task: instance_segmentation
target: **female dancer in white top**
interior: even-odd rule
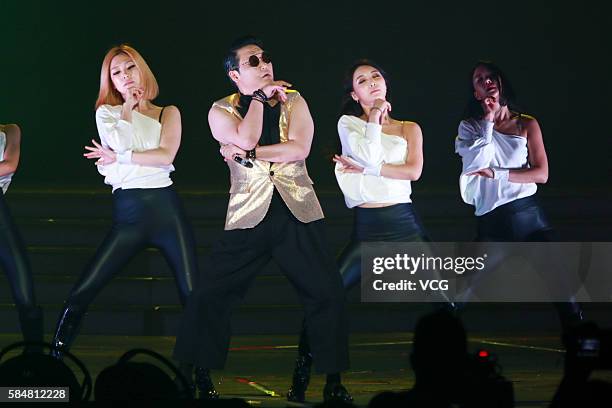
[[[197,265],[195,243],[191,227],[186,218],[180,201],[172,185],[170,174],[174,169],[172,164],[179,147],[181,138],[181,122],[179,110],[175,106],[159,107],[150,102],[158,95],[158,85],[150,69],[140,54],[129,45],[121,45],[108,50],[102,64],[99,96],[96,103],[96,119],[101,145],[92,139],[93,146],[88,146],[85,156],[96,161],[100,173],[105,176],[105,183],[113,186],[113,227],[71,291],[59,319],[53,343],[56,357],[61,358],[63,351],[69,349],[78,332],[78,327],[87,308],[102,288],[136,253],[150,246],[159,248],[174,273],[181,303],[185,304],[197,274]]]
[[[42,311],[36,304],[31,270],[25,246],[17,228],[13,221],[8,208],[4,200],[4,195],[7,191],[13,175],[19,165],[21,135],[20,128],[14,124],[0,125],[0,267],[5,271],[18,310],[20,323],[24,341],[33,342],[43,342],[43,328]],[[30,345],[25,350],[34,351],[40,351],[41,347]]]
[[[423,167],[422,133],[418,123],[397,120],[390,117],[391,108],[388,77],[380,66],[370,60],[359,60],[349,70],[345,78],[341,116],[338,123],[338,131],[343,155],[334,157],[336,178],[344,195],[347,206],[354,209],[354,221],[352,238],[339,257],[339,266],[345,289],[350,289],[360,282],[361,272],[360,243],[370,241],[429,241],[420,221],[411,204],[411,182],[419,179]],[[306,332],[303,328],[300,338],[299,352],[288,399],[294,401],[303,401],[310,376],[311,356]]]
[[[548,178],[548,163],[542,135],[538,122],[534,117],[522,113],[516,108],[514,90],[504,73],[494,63],[481,61],[471,71],[468,101],[455,143],[456,151],[462,158],[463,167],[460,179],[461,196],[465,202],[474,206],[478,222],[477,241],[512,242],[537,241],[544,242],[556,240],[556,235],[536,197],[537,183],[546,183]],[[582,313],[579,305],[572,301],[555,303],[564,331],[582,320]],[[568,288],[560,273],[559,282],[550,282]]]

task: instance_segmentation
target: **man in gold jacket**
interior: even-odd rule
[[[272,62],[258,39],[246,37],[236,41],[225,58],[226,73],[238,88],[239,92],[215,102],[209,112],[209,123],[213,136],[221,145],[220,151],[229,166],[231,177],[230,197],[223,236],[214,245],[199,287],[194,292],[186,308],[173,355],[181,364],[190,363],[196,366],[195,377],[201,398],[216,398],[217,394],[210,379],[209,369],[223,368],[229,347],[231,310],[245,294],[254,277],[272,258],[294,286],[304,307],[307,331],[311,345],[312,357],[317,371],[327,374],[327,381],[323,394],[325,400],[337,399],[350,401],[351,397],[340,381],[340,372],[348,368],[348,334],[341,278],[325,237],[322,211],[306,169],[305,160],[310,151],[314,130],[314,125],[307,104],[298,92],[286,89],[292,85],[284,81],[274,81]],[[303,394],[289,396],[293,400],[305,400]]]

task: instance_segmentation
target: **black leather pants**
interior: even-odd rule
[[[43,332],[42,311],[36,304],[31,268],[24,243],[14,222],[5,201],[4,196],[0,190],[0,267],[6,274],[19,315],[20,323],[23,335],[25,341],[41,342],[43,338]]]
[[[154,247],[160,249],[174,274],[181,303],[185,304],[198,274],[196,247],[191,227],[186,218],[178,196],[172,187],[165,188],[116,190],[113,194],[113,226],[94,256],[83,272],[71,291],[60,316],[54,342],[59,348],[68,349],[76,336],[80,320],[90,304],[103,287],[123,268],[134,255],[148,247]]]
[[[486,242],[553,242],[559,239],[549,222],[543,209],[533,195],[504,204],[484,215],[478,217],[478,235],[475,241]],[[559,316],[563,332],[579,323],[582,319],[582,311],[580,305],[573,300],[568,292],[568,302],[553,302]],[[569,293],[570,285],[563,281],[563,274],[561,273],[557,282],[549,282],[562,288],[566,287]],[[497,260],[489,259],[487,264],[492,265],[504,259]]]
[[[369,208],[355,207],[353,230],[350,241],[342,251],[338,259],[338,264],[344,287],[347,291],[359,284],[361,277],[361,254],[360,243],[365,242],[417,242],[430,241],[411,203],[402,203],[385,207],[375,208]],[[310,348],[304,323],[299,342],[299,356],[310,354]]]

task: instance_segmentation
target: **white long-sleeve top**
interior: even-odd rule
[[[96,122],[102,145],[111,149],[117,153],[122,153],[127,151],[140,152],[159,148],[161,135],[161,125],[158,121],[136,111],[132,111],[132,123],[121,119],[121,106],[101,105],[96,111]],[[98,165],[98,170],[105,178],[105,183],[112,186],[113,192],[117,189],[133,189],[160,188],[173,184],[169,174],[175,169],[173,165],[165,166],[145,166],[137,164],[124,164],[116,161],[109,165]]]
[[[7,190],[12,179],[14,173],[10,173],[2,176],[0,176],[0,188],[2,189],[2,193],[6,193]],[[0,130],[0,162],[4,161],[4,157],[7,141],[6,134]]]
[[[377,166],[383,164],[404,164],[407,156],[407,142],[402,136],[383,134],[381,125],[367,122],[357,117],[349,115],[343,115],[338,122],[338,131],[342,146],[342,154],[349,157],[363,167]],[[337,163],[335,169],[336,178],[345,198],[346,206],[351,208],[367,203],[411,203],[411,185],[410,180],[393,179],[380,176],[351,173],[344,173],[340,171],[341,165]]]
[[[535,194],[537,187],[535,183],[517,183],[506,180],[498,180],[481,176],[468,174],[485,168],[502,169],[520,169],[529,167],[528,159],[527,138],[522,136],[504,134],[494,130],[494,123],[484,120],[462,120],[458,129],[458,135],[455,141],[455,150],[462,158],[463,167],[459,182],[461,195],[465,202],[475,206],[475,216],[481,216],[506,203]]]

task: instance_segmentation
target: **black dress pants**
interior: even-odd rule
[[[178,361],[212,369],[223,368],[227,356],[231,332],[230,322],[232,310],[244,296],[256,276],[271,259],[275,260],[296,290],[304,309],[315,367],[321,373],[335,373],[348,369],[348,335],[344,293],[340,276],[326,239],[323,220],[303,223],[296,219],[275,191],[267,216],[255,228],[224,231],[220,240],[215,243],[198,287],[192,294],[185,310],[173,355]]]

